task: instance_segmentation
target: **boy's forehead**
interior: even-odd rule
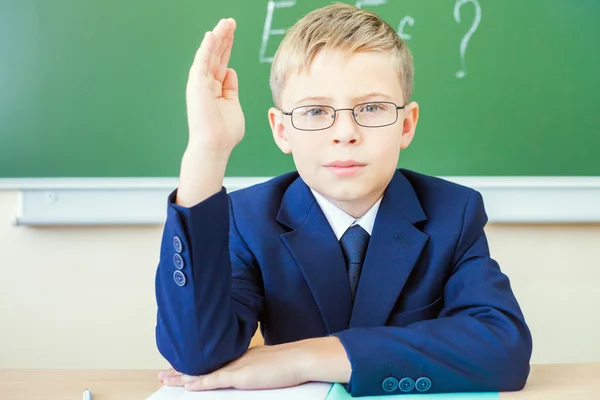
[[[387,52],[365,52],[353,54],[345,59],[342,53],[336,52],[320,52],[313,60],[309,69],[300,72],[291,70],[287,75],[282,96],[283,104],[292,106],[301,103],[303,99],[319,99],[344,102],[363,97],[368,94],[378,93],[391,100],[401,101],[402,90],[400,81]]]

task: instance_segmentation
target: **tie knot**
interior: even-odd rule
[[[341,238],[340,242],[344,255],[347,266],[348,265],[357,263],[362,264],[364,260],[370,236],[360,225],[355,225],[347,229],[347,230]]]

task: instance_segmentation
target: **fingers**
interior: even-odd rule
[[[199,391],[221,389],[237,387],[234,381],[237,372],[224,369],[223,370],[219,370],[207,375],[200,377],[186,384],[185,389],[192,391]]]
[[[173,375],[166,378],[162,381],[165,386],[176,387],[182,387],[191,382],[197,381],[198,377],[196,376],[192,376],[183,374],[181,375],[176,375],[178,376]]]
[[[233,32],[236,26],[235,20],[230,18],[221,20],[212,31],[206,32],[201,44],[196,53],[190,73],[201,77],[209,75],[216,76],[219,71],[219,67],[224,59],[224,55],[230,48],[233,41]]]
[[[231,55],[232,47],[231,48],[232,42],[227,41],[227,46],[224,52],[222,60],[220,65],[219,66],[218,71],[215,76],[215,79],[221,82],[223,82],[226,76],[229,60]]]
[[[223,82],[222,93],[223,98],[230,100],[239,100],[239,92],[238,88],[239,86],[237,74],[235,70],[231,69],[227,69],[225,78]]]
[[[169,370],[163,370],[159,372],[158,377],[159,380],[163,380],[165,378],[171,376],[180,375],[182,374],[176,371],[172,368],[167,369]]]
[[[225,43],[224,49],[215,75],[215,79],[220,82],[223,82],[226,76],[227,70],[231,55],[233,43],[234,43],[234,34],[236,27],[236,23],[234,19],[231,18],[227,20],[229,29],[227,32],[224,43]]]
[[[236,21],[232,18],[231,18],[227,20],[230,21],[230,29],[227,37],[228,43],[228,45],[223,55],[221,63],[223,65],[224,65],[226,69],[229,63],[232,49],[234,41],[234,37],[235,31],[237,27]]]
[[[202,42],[199,48],[196,53],[193,64],[190,70],[190,75],[204,77],[209,73],[209,66],[211,58],[211,54],[213,51],[216,44],[216,39],[212,36],[212,32],[207,32],[204,37]]]
[[[229,34],[230,28],[230,20],[222,19],[213,30],[212,33],[215,37],[216,41],[216,45],[215,50],[211,52],[211,56],[209,66],[209,73],[216,78],[218,72],[223,58],[223,55],[227,47],[227,39]]]
[[[158,375],[158,379],[166,386],[184,386],[186,382],[188,382],[192,379],[185,379],[186,375],[184,375],[176,371],[172,368],[166,370],[160,371]]]
[[[179,376],[169,376],[162,380],[162,382],[165,386],[174,387],[181,387],[185,386],[186,383],[183,378],[183,375]]]

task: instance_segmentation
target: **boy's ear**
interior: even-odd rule
[[[283,119],[281,119],[286,117],[278,109],[274,108],[270,108],[268,114],[270,124],[275,142],[282,152],[286,154],[291,154],[291,148],[287,134],[286,129],[283,123]]]
[[[419,114],[419,104],[415,102],[411,102],[407,104],[404,110],[404,117],[402,130],[402,134],[401,149],[406,149],[410,144],[413,140],[418,120]]]

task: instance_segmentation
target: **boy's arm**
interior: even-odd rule
[[[263,297],[260,271],[254,258],[237,231],[228,196],[223,190],[189,209],[174,204],[176,192],[170,194],[167,220],[162,239],[160,263],[156,275],[156,294],[158,309],[156,331],[157,346],[162,355],[167,359],[175,370],[190,375],[199,375],[211,372],[243,354],[257,328],[257,322],[263,308]]]
[[[529,373],[529,364],[532,348],[531,335],[507,278],[500,270],[498,265],[490,256],[484,229],[487,219],[481,195],[474,191],[467,202],[461,235],[455,253],[454,271],[444,287],[444,307],[437,319],[416,322],[405,327],[382,327],[349,329],[335,334],[342,342],[352,367],[352,374],[347,389],[354,396],[384,394],[385,379],[391,377],[400,383],[403,378],[410,378],[404,383],[409,387],[413,381],[429,392],[511,391],[523,388]],[[402,393],[399,387],[393,393]],[[416,386],[411,392],[417,393]]]
[[[228,198],[222,186],[229,155],[244,136],[245,122],[239,99],[237,74],[228,67],[236,25],[233,19],[220,21],[213,31],[207,32],[196,54],[190,70],[186,90],[186,101],[189,132],[188,145],[182,160],[178,190],[170,195],[167,219],[163,234],[159,264],[156,275],[156,294],[158,309],[156,332],[157,345],[160,351],[176,370],[188,374],[206,374],[244,353],[256,329],[263,302],[259,271],[253,258],[236,229]]]

